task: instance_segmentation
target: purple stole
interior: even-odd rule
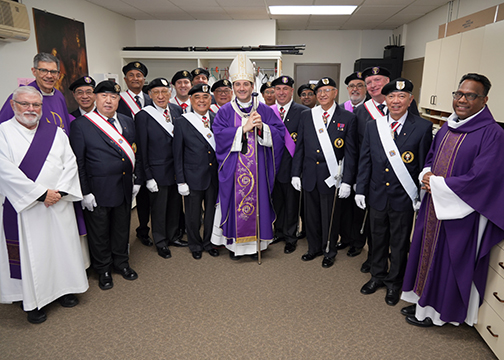
[[[257,178],[257,166],[255,157],[256,145],[254,132],[249,132],[247,138],[247,154],[238,153],[238,159],[236,167],[234,183],[235,181],[235,204],[236,234],[236,243],[252,242],[257,240],[257,226],[256,222],[257,212],[257,199],[258,197],[256,185]],[[242,125],[241,117],[235,111],[235,128]],[[228,239],[228,244],[233,244],[232,239]]]
[[[427,280],[429,270],[431,266],[437,245],[438,238],[439,238],[442,221],[438,220],[436,216],[431,195],[427,193],[427,207],[423,221],[425,225],[422,237],[422,248],[418,268],[417,279],[413,290],[417,295],[421,297]],[[441,143],[435,159],[433,159],[432,170],[433,174],[447,178],[451,176],[452,170],[457,156],[458,150],[466,136],[466,133],[456,133],[448,130]]]
[[[352,104],[350,100],[349,100],[344,103],[345,110],[349,111],[353,113],[353,111],[354,109]]]
[[[285,146],[289,152],[292,158],[293,157],[294,157],[295,148],[295,144],[286,126],[285,127],[285,134],[284,136]],[[275,105],[271,105],[270,107],[275,113],[282,122],[283,122],[277,106],[275,103]]]
[[[50,124],[44,121],[40,121],[32,142],[28,150],[20,164],[19,168],[30,180],[35,181],[39,174],[51,149],[56,133],[57,127]],[[19,238],[17,213],[8,199],[6,198],[4,203],[3,216],[3,221],[8,253],[11,278],[17,279],[21,279],[21,269],[19,247]]]

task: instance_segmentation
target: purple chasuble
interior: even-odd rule
[[[480,294],[480,306],[484,295],[491,248],[504,238],[504,217],[502,217],[502,205],[504,201],[504,192],[500,191],[502,178],[504,178],[504,130],[496,123],[487,107],[481,113],[467,123],[456,129],[449,128],[445,123],[435,137],[427,157],[425,167],[430,167],[434,175],[445,177],[446,185],[475,211],[462,219],[446,220],[441,221],[437,219],[430,194],[426,194],[422,202],[414,232],[403,285],[403,291],[414,291],[419,297],[418,304],[423,307],[431,306],[439,313],[442,321],[463,323],[466,319],[472,281]],[[489,219],[478,251],[477,244],[480,214]]]
[[[28,150],[20,164],[19,168],[30,180],[35,181],[39,174],[43,166],[51,148],[55,137],[57,128],[44,122],[40,122],[31,144]],[[21,271],[19,247],[19,239],[17,213],[6,197],[4,204],[3,217],[3,221],[8,253],[11,278],[21,279]]]
[[[54,95],[44,95],[43,97],[42,116],[40,122],[46,121],[45,122],[54,124],[62,128],[68,136],[70,129],[70,121],[65,99],[62,93],[56,89],[54,89]],[[0,123],[9,120],[15,116],[9,101],[12,99],[12,94],[11,94],[0,111]],[[36,81],[34,81],[27,85],[33,87],[40,91],[40,89],[36,83]]]
[[[219,199],[222,214],[221,227],[224,235],[231,244],[233,240],[239,243],[254,241],[257,239],[256,229],[257,203],[259,203],[259,223],[261,240],[271,240],[273,236],[273,224],[275,217],[270,196],[273,189],[275,175],[278,170],[283,153],[285,129],[284,125],[267,105],[260,103],[257,110],[261,117],[263,123],[269,125],[273,141],[273,147],[265,147],[259,144],[255,147],[254,133],[247,133],[248,150],[246,154],[231,150],[237,129],[241,124],[241,118],[234,110],[230,102],[221,107],[216,116],[212,127],[216,141],[216,154],[219,165]],[[258,185],[258,193],[256,193],[256,185]],[[250,111],[250,107],[244,111]]]

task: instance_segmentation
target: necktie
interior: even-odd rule
[[[398,131],[397,131],[400,125],[400,123],[395,121],[396,122],[393,122],[391,126],[392,132],[392,136],[394,140],[397,140],[398,135]]]
[[[169,113],[167,109],[165,109],[163,115],[166,121],[166,122],[170,122],[170,118]]]
[[[111,125],[115,127],[115,124],[114,126],[115,119],[114,118],[110,118],[106,120],[111,124]]]
[[[135,100],[136,104],[140,107],[138,108],[142,108],[141,101],[140,103],[140,98],[137,94],[135,97]]]
[[[205,128],[209,128],[209,121],[207,117],[205,116],[203,116],[202,119],[203,123]]]
[[[329,114],[328,112],[324,112],[323,115],[323,119],[324,123],[326,126],[327,128],[328,117],[329,119]]]
[[[281,106],[279,110],[281,118],[283,121],[284,119],[285,113],[285,109],[282,107]]]
[[[383,115],[384,114],[383,110],[385,107],[385,105],[383,104],[379,104],[377,107],[380,111]]]
[[[186,110],[188,106],[188,104],[184,103],[180,105],[182,107],[183,111],[183,113],[187,113],[187,110]]]

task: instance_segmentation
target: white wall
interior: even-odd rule
[[[58,15],[78,20],[85,23],[85,31],[89,74],[113,72],[111,73],[121,73],[121,61],[119,53],[123,46],[135,45],[135,21],[107,10],[103,8],[82,0],[24,0],[23,2],[27,7],[30,20],[31,32],[29,40],[25,42],[14,42],[10,43],[0,42],[0,57],[2,85],[0,89],[0,107],[4,101],[17,86],[17,78],[32,77],[31,70],[33,57],[37,52],[36,39],[33,20],[33,7]]]

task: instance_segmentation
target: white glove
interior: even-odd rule
[[[86,209],[91,212],[92,212],[97,205],[94,195],[91,193],[88,194],[83,196],[83,200],[81,202],[81,206],[83,210]]]
[[[416,212],[420,209],[421,203],[420,201],[416,200],[414,201],[413,202],[413,210]]]
[[[300,191],[301,191],[301,181],[300,177],[292,177],[291,182],[291,183],[295,190]]]
[[[188,196],[190,194],[190,190],[188,185],[185,183],[181,183],[183,184],[178,184],[178,191],[180,195],[184,196]]]
[[[149,180],[147,180],[146,185],[147,189],[151,192],[157,192],[159,191],[157,183],[154,178]]]
[[[348,198],[351,192],[351,186],[345,183],[342,183],[339,189],[338,196],[340,198]]]
[[[137,195],[140,190],[141,185],[138,185],[134,184],[133,186],[132,195],[133,200]]]
[[[355,201],[357,206],[363,210],[366,208],[365,195],[357,194],[355,196]]]

